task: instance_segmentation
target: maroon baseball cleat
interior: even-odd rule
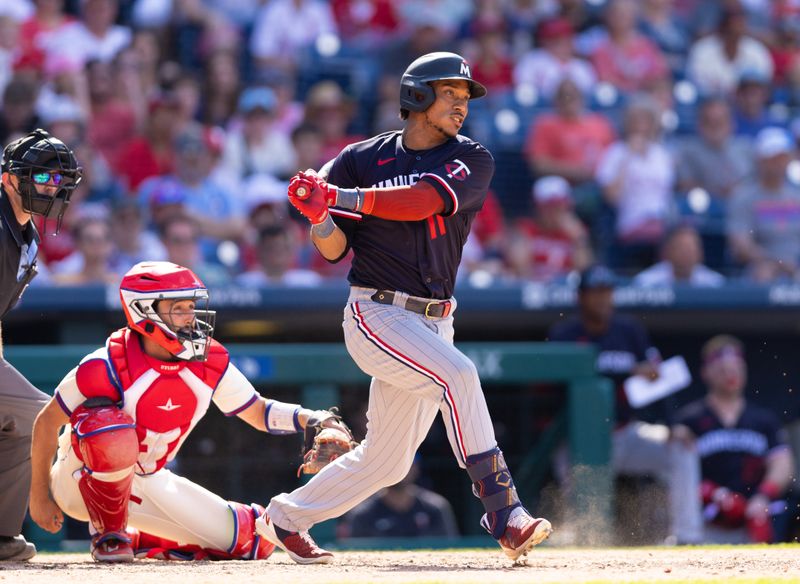
[[[314,564],[329,563],[333,561],[334,557],[332,553],[319,547],[307,532],[292,532],[283,529],[274,524],[266,513],[256,520],[256,532],[271,543],[284,550],[294,562],[301,564]]]
[[[131,540],[125,532],[105,532],[107,533],[95,535],[92,539],[91,550],[91,555],[96,562],[113,563],[132,562],[134,559],[134,552],[131,544]]]
[[[548,520],[541,518],[534,518],[520,507],[513,512],[508,521],[504,535],[500,538],[499,543],[504,552],[510,559],[517,561],[521,556],[525,556],[532,548],[548,538],[553,528]]]

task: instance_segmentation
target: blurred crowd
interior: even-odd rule
[[[165,258],[192,268],[209,284],[313,286],[325,278],[344,278],[348,262],[329,266],[312,251],[305,223],[288,209],[285,196],[288,179],[298,170],[320,167],[345,145],[376,133],[400,128],[398,92],[400,74],[415,57],[438,49],[460,52],[472,63],[474,76],[489,88],[489,97],[473,101],[463,133],[483,143],[496,156],[497,174],[464,253],[462,277],[478,283],[523,279],[553,283],[599,260],[643,287],[683,282],[695,286],[719,286],[731,279],[765,282],[796,279],[800,273],[800,103],[800,2],[796,0],[41,0],[0,0],[0,141],[7,142],[39,126],[48,130],[74,149],[86,176],[73,198],[60,233],[43,224],[41,284],[72,285],[115,282],[135,261]]]

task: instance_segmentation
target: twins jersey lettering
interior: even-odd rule
[[[748,496],[756,491],[766,472],[766,460],[775,450],[788,448],[786,436],[777,417],[770,411],[748,402],[736,423],[729,427],[724,426],[715,413],[702,399],[684,407],[675,418],[674,423],[686,425],[696,437],[698,454],[701,460],[702,476],[717,484]]]
[[[420,297],[446,299],[452,295],[463,248],[475,216],[482,206],[494,171],[494,159],[483,146],[463,136],[457,136],[430,150],[416,151],[404,148],[401,131],[391,131],[349,146],[321,172],[329,182],[343,188],[409,186],[423,180],[434,186],[444,202],[444,213],[424,221],[409,222],[384,220],[376,217],[332,209],[336,224],[343,230],[354,255],[348,279],[352,285],[401,291]]]
[[[83,358],[78,366],[66,375],[55,391],[55,398],[68,416],[88,398],[105,397],[121,404],[122,409],[135,420],[140,444],[140,451],[136,473],[142,475],[154,473],[174,458],[185,439],[206,412],[212,400],[226,416],[236,415],[258,399],[258,393],[240,371],[230,362],[227,351],[213,339],[207,361],[166,363],[148,356],[142,350],[138,336],[127,329],[120,329],[109,338],[106,345]]]

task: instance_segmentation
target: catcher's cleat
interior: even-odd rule
[[[500,538],[499,543],[505,554],[511,559],[515,561],[519,560],[521,556],[525,556],[532,548],[548,538],[552,531],[552,527],[549,521],[543,518],[534,518],[530,515],[523,508],[519,507],[512,512],[507,524],[504,535]]]
[[[125,532],[109,532],[102,534],[97,534],[92,538],[91,551],[92,558],[97,562],[112,563],[132,562],[134,559],[134,552],[130,539]]]
[[[256,521],[256,532],[271,543],[284,550],[294,562],[301,564],[319,564],[332,562],[334,558],[333,554],[319,547],[307,532],[293,532],[282,529],[273,523],[265,512]]]

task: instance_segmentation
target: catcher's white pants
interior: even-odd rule
[[[358,366],[372,377],[367,414],[367,436],[360,446],[327,466],[307,484],[288,494],[282,493],[271,500],[267,512],[277,526],[294,531],[304,531],[319,522],[341,515],[380,489],[398,482],[406,476],[416,451],[426,436],[437,414],[441,411],[449,440],[460,466],[465,467],[466,457],[496,448],[494,431],[476,369],[473,363],[453,345],[453,317],[429,319],[401,307],[408,295],[396,293],[394,305],[377,304],[370,299],[376,289],[352,287],[349,300],[344,312],[344,333],[347,349]]]
[[[151,475],[143,476],[135,475],[132,486],[128,525],[154,535],[176,541],[180,544],[192,544],[219,550],[228,550],[235,538],[233,517],[226,501],[213,493],[166,469],[162,469]],[[89,515],[78,486],[83,464],[74,453],[70,440],[69,425],[60,437],[57,459],[51,469],[50,486],[55,501],[66,514],[81,521],[89,521]]]

